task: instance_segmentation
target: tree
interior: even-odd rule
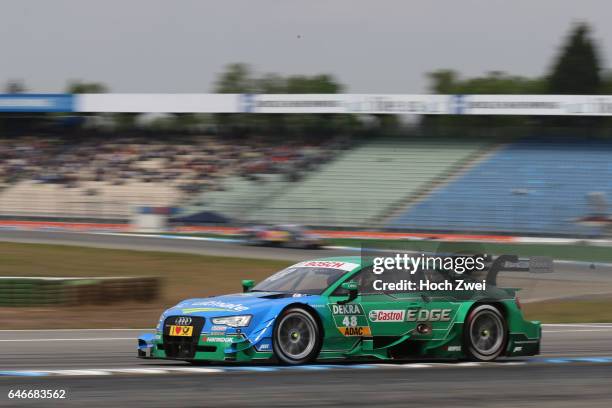
[[[266,73],[262,77],[255,80],[255,86],[258,93],[271,94],[279,94],[286,93],[287,87],[287,80],[281,76],[277,74],[271,73]]]
[[[433,93],[440,94],[450,94],[455,93],[454,91],[458,78],[458,74],[453,70],[447,69],[443,69],[426,74],[430,81],[430,89]]]
[[[313,93],[318,94],[333,94],[342,92],[343,86],[336,81],[331,75],[325,74],[310,76],[312,77],[301,75],[289,76],[286,81],[286,93],[303,94],[309,94]]]
[[[602,74],[602,80],[601,93],[607,95],[608,95],[612,94],[612,73],[611,71],[607,71]]]
[[[97,82],[86,82],[78,80],[73,80],[68,83],[66,90],[67,93],[75,94],[94,93],[104,93],[108,92],[108,88],[105,84]]]
[[[602,84],[601,75],[600,59],[596,48],[590,36],[590,27],[586,24],[582,23],[575,26],[573,30],[568,37],[566,43],[562,48],[552,68],[548,83],[548,89],[551,94],[595,94],[600,93]]]
[[[254,92],[254,82],[250,68],[247,64],[239,63],[234,63],[229,65],[228,65],[223,73],[221,73],[215,85],[215,93],[250,93]]]
[[[483,76],[461,79],[457,73],[452,70],[445,69],[432,72],[428,74],[430,81],[430,90],[438,94],[540,94],[546,92],[546,83],[544,78],[532,78],[510,75],[501,71],[491,71]]]
[[[220,74],[215,84],[214,91],[217,93],[260,93],[277,94],[281,93],[292,94],[308,94],[312,93],[325,94],[341,93],[344,88],[334,77],[328,74],[320,74],[311,76],[305,75],[293,75],[286,77],[273,73],[265,73],[258,77],[254,75],[251,69],[247,64],[239,63],[234,63],[227,66],[224,71]]]

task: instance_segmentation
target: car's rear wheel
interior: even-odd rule
[[[483,304],[475,307],[470,313],[464,327],[464,343],[467,355],[471,360],[486,361],[491,361],[496,359],[505,349],[508,337],[507,330],[507,324],[503,316],[498,309],[491,305]]]
[[[285,363],[294,365],[307,363],[316,359],[321,347],[321,334],[318,324],[313,316],[307,310],[300,308],[292,308],[287,310],[280,316],[277,319],[274,332],[273,345],[273,349],[276,356],[279,360]]]

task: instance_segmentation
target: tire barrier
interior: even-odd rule
[[[0,277],[0,307],[71,305],[100,304],[108,304],[129,301],[146,302],[158,299],[161,288],[161,279],[157,277],[113,277],[91,278],[9,277]]]

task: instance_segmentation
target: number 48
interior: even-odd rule
[[[357,316],[345,316],[342,322],[345,327],[356,327],[357,325]]]

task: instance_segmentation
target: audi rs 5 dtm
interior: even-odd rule
[[[420,357],[490,361],[503,356],[523,356],[539,354],[542,329],[539,322],[525,320],[514,289],[501,289],[492,284],[480,291],[456,292],[431,292],[398,290],[376,291],[371,283],[381,277],[372,273],[372,265],[358,257],[336,257],[298,263],[274,274],[256,285],[250,280],[243,281],[243,293],[185,300],[162,313],[154,333],[142,335],[138,341],[138,356],[142,358],[185,360],[191,362],[243,362],[259,360],[275,360],[287,364],[301,364],[319,360],[402,359]],[[418,272],[413,279],[423,278]]]

